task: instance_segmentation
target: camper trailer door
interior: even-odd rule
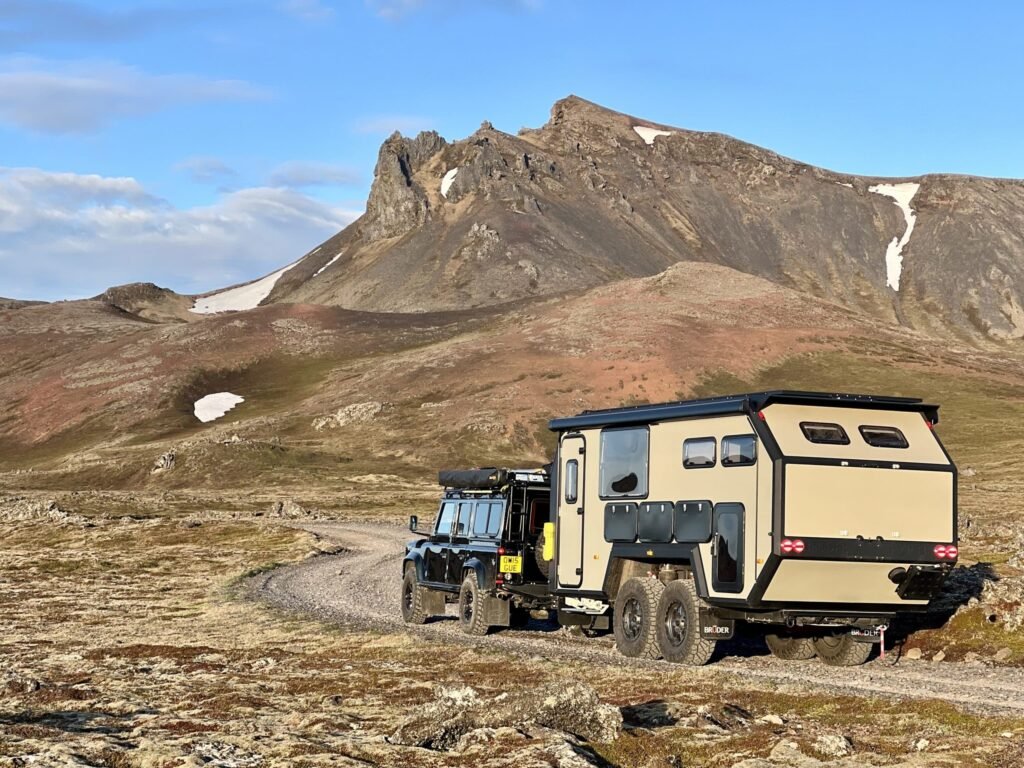
[[[580,435],[564,437],[560,446],[559,497],[557,523],[557,579],[559,588],[577,588],[582,584],[583,546],[585,511],[584,481],[586,469],[586,440]]]

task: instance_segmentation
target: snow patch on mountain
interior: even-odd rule
[[[440,189],[441,196],[447,199],[448,192],[458,173],[459,168],[454,168],[447,172],[442,179]]]
[[[295,266],[296,262],[263,278],[248,284],[226,290],[209,296],[197,298],[193,306],[189,311],[198,314],[211,314],[223,312],[243,311],[253,309],[269,296],[280,277]]]
[[[318,276],[328,269],[328,268],[339,260],[343,254],[343,251],[339,251],[339,252],[314,274],[313,277],[317,277]]]
[[[633,130],[644,140],[647,145],[653,145],[655,139],[660,136],[669,136],[674,133],[671,131],[660,130],[646,126],[633,126]]]
[[[903,250],[909,241],[916,221],[916,216],[910,204],[920,187],[919,183],[907,182],[895,184],[880,184],[869,187],[870,192],[888,197],[894,200],[902,212],[907,225],[902,237],[894,237],[887,247],[886,259],[887,285],[899,292],[903,258]]]
[[[194,414],[201,422],[206,423],[213,421],[222,417],[228,412],[244,401],[244,398],[228,392],[209,394],[194,403]]]

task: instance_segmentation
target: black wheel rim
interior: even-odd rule
[[[630,597],[625,603],[623,607],[622,626],[624,636],[630,640],[635,640],[640,637],[642,628],[642,611],[639,601],[635,598]]]
[[[685,641],[687,629],[687,623],[684,606],[678,601],[673,601],[669,605],[664,618],[666,636],[670,644],[674,647],[681,646]]]
[[[413,585],[407,582],[403,592],[403,607],[407,613],[411,613],[413,608]]]
[[[472,622],[473,616],[473,605],[472,594],[467,591],[462,597],[461,601],[462,605],[462,620],[467,624]]]

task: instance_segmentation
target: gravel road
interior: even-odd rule
[[[469,637],[460,632],[450,605],[448,618],[438,618],[423,626],[405,625],[399,611],[401,561],[406,541],[414,537],[404,527],[374,523],[320,523],[302,527],[342,549],[335,554],[321,556],[253,577],[248,585],[251,596],[286,610],[302,613],[324,621],[353,627],[387,631],[401,630],[442,642],[487,647],[499,653],[528,657],[562,658],[662,670],[666,662],[637,661],[620,656],[609,637],[590,639],[572,635],[549,622],[532,622],[525,630],[499,630],[483,638]],[[820,692],[826,689],[840,694],[916,699],[940,699],[983,714],[1024,715],[1024,669],[986,666],[980,663],[935,663],[902,659],[894,664],[892,655],[855,668],[830,668],[815,660],[804,662],[776,660],[760,643],[739,641],[720,645],[720,651],[710,666],[691,670],[695,678],[713,678],[724,673],[774,682]]]

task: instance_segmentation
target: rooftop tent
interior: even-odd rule
[[[493,468],[482,468],[469,470],[440,470],[439,475],[439,484],[444,487],[453,488],[476,489],[489,489],[502,487],[509,481],[509,470]]]

